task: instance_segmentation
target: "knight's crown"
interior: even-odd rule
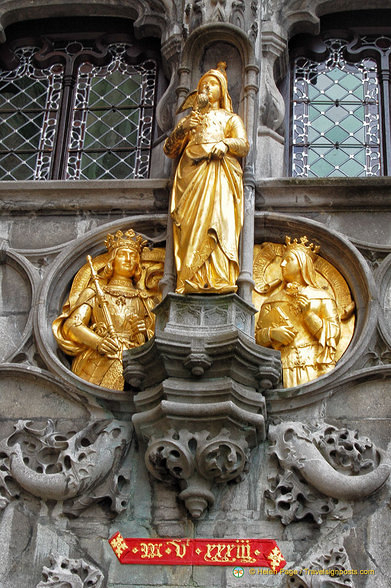
[[[105,243],[108,251],[110,252],[115,249],[122,248],[126,248],[136,252],[140,254],[147,242],[141,235],[135,233],[134,229],[128,229],[124,234],[120,229],[113,235],[108,233]]]
[[[289,252],[289,250],[295,250],[293,249],[305,251],[306,253],[312,257],[316,255],[320,249],[320,245],[314,245],[314,243],[309,243],[307,236],[300,237],[300,243],[296,237],[292,242],[291,236],[286,236],[285,243],[286,241],[286,248]]]

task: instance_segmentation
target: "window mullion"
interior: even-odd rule
[[[51,173],[52,179],[65,179],[65,174],[66,164],[69,140],[69,135],[71,131],[70,126],[74,96],[75,82],[75,76],[73,71],[74,63],[74,59],[67,59],[66,64],[65,72],[63,80],[63,91],[59,114],[58,125],[55,142],[52,172]]]
[[[384,141],[383,139],[384,159],[384,175],[391,175],[391,114],[390,110],[391,106],[390,97],[390,57],[389,52],[381,54],[381,69],[379,78],[380,78],[382,101],[382,111],[383,125],[382,123]]]

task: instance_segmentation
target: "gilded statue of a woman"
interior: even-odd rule
[[[239,273],[238,245],[243,219],[243,188],[242,171],[239,160],[248,153],[249,146],[245,129],[241,118],[233,113],[232,104],[228,91],[225,64],[220,63],[216,69],[212,69],[202,76],[191,100],[187,100],[182,110],[192,105],[192,110],[189,115],[181,119],[164,144],[164,153],[171,158],[180,158],[176,171],[171,200],[171,214],[173,221],[174,251],[177,274],[177,293],[227,293],[237,291],[236,281]]]
[[[143,344],[153,336],[154,320],[151,310],[157,304],[153,292],[139,286],[141,272],[140,255],[146,242],[131,229],[124,233],[120,230],[114,235],[108,234],[105,243],[108,251],[82,267],[74,279],[69,297],[63,308],[62,314],[53,322],[53,331],[60,348],[67,354],[73,356],[72,370],[75,374],[91,383],[115,390],[123,390],[124,384],[122,361],[122,351]]]
[[[346,284],[335,268],[317,256],[319,246],[315,246],[304,237],[292,240],[287,237],[285,246],[276,244],[266,244],[281,249],[279,276],[266,286],[267,296],[260,309],[256,330],[256,340],[260,345],[280,350],[283,370],[283,379],[284,387],[291,387],[311,381],[327,373],[335,367],[337,359],[345,349],[352,335],[354,320],[353,312],[354,306]],[[315,261],[323,262],[324,276],[315,269]],[[338,306],[335,291],[344,299],[344,308]],[[342,335],[344,326],[343,321],[350,320],[347,336]],[[263,262],[264,270],[267,265]],[[332,279],[327,280],[325,275]]]

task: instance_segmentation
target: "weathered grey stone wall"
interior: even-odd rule
[[[232,537],[275,538],[291,569],[326,569],[340,565],[343,570],[359,570],[357,575],[344,575],[345,586],[389,588],[391,575],[390,512],[390,483],[385,474],[390,435],[391,392],[391,182],[390,178],[298,180],[285,178],[283,122],[286,107],[276,85],[286,68],[288,39],[297,32],[318,31],[320,15],[347,10],[388,8],[389,0],[351,1],[340,0],[227,2],[114,0],[76,2],[71,0],[0,0],[0,22],[5,40],[7,25],[35,18],[96,15],[120,17],[134,21],[137,35],[160,37],[168,87],[156,110],[161,131],[166,134],[174,123],[176,105],[195,85],[200,73],[228,54],[233,101],[247,125],[252,147],[247,163],[247,197],[255,199],[255,242],[282,241],[286,234],[305,235],[322,243],[322,254],[342,272],[356,301],[357,325],[353,342],[333,372],[315,382],[289,390],[277,388],[266,391],[268,438],[252,451],[248,473],[241,482],[215,485],[215,503],[195,522],[177,498],[177,491],[150,477],[144,464],[144,445],[136,440],[131,418],[135,408],[130,392],[114,393],[83,382],[69,371],[69,361],[57,350],[50,324],[59,311],[74,275],[89,254],[101,252],[104,234],[131,226],[160,247],[166,243],[170,169],[162,154],[162,142],[155,145],[151,180],[84,182],[0,182],[1,293],[0,312],[0,586],[5,588],[45,586],[105,586],[115,588],[157,586],[242,586],[319,586],[313,576],[267,576],[258,568],[246,568],[242,579],[234,578],[231,567],[120,566],[106,540],[118,529],[124,537]],[[331,460],[338,496],[320,479],[305,480],[301,475],[324,436],[335,451]],[[289,443],[281,439],[279,426],[293,430]],[[290,454],[303,461],[303,469],[295,469],[289,462]],[[247,229],[244,247],[252,251],[252,235]],[[351,478],[364,480],[357,491],[350,488]],[[360,574],[360,570],[374,570],[374,575]],[[254,213],[249,205],[248,224]],[[333,587],[339,580],[328,578]]]

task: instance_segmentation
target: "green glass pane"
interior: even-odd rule
[[[365,154],[363,149],[361,153],[363,161],[359,163],[358,159],[361,159],[357,153],[354,157],[355,158],[351,158],[340,166],[340,170],[348,176],[354,177],[358,177],[365,174],[366,171],[365,166]]]
[[[44,113],[39,113],[29,119],[29,115],[19,112],[4,116],[1,127],[0,128],[0,141],[3,148],[13,150],[28,146],[34,148],[38,148],[42,130],[43,119]]]
[[[333,149],[329,151],[325,157],[327,157],[327,161],[333,165],[333,167],[339,167],[344,163],[346,162],[349,157],[346,153],[346,152],[341,149]]]
[[[140,117],[140,110],[133,110],[131,111],[99,111],[89,112],[87,118],[87,128],[84,143],[84,149],[89,149],[98,147],[103,148],[123,147],[130,148],[137,145],[137,140]]]
[[[135,165],[135,153],[121,152],[119,153],[87,153],[89,154],[83,153],[81,159],[81,177],[85,179],[110,179],[114,178],[123,179],[134,177]]]
[[[333,143],[341,143],[349,137],[349,135],[345,130],[338,126],[333,126],[333,128],[326,133],[326,138],[330,140]]]
[[[312,127],[308,127],[308,142],[311,144],[318,144],[330,145],[330,140],[327,136],[327,132],[326,134],[322,133],[322,134],[318,132],[316,128]]]
[[[332,68],[334,69],[329,70],[328,75],[329,78],[334,81],[336,80],[338,81],[343,79],[346,75],[346,73],[339,68],[338,67]]]
[[[348,92],[342,87],[338,84],[334,84],[328,88],[325,93],[325,96],[329,99],[333,101],[337,100],[341,101],[348,96],[349,96]]]
[[[91,80],[91,87],[88,104],[89,108],[106,108],[113,104],[117,104],[123,100],[123,96],[121,92],[116,88],[111,85],[108,80],[100,78],[95,78]]]
[[[352,116],[347,116],[346,119],[341,122],[340,127],[346,130],[349,134],[350,140],[359,141],[362,143],[365,143],[365,138],[366,130],[363,124],[363,120],[360,120]]]
[[[321,147],[310,147],[308,154],[308,162],[313,176],[323,177],[334,176],[351,175],[356,176],[357,174],[362,175],[365,168],[366,155],[365,148],[345,148],[341,149]]]
[[[339,84],[348,91],[353,92],[355,96],[361,96],[362,100],[364,97],[362,79],[362,74],[357,74],[355,75],[351,73],[347,74],[340,80]]]
[[[340,123],[342,121],[349,115],[348,112],[347,107],[343,105],[343,103],[338,106],[336,106],[334,102],[333,104],[324,106],[324,112],[327,117],[335,123],[336,122]]]
[[[311,123],[311,125],[315,127],[319,132],[324,132],[331,128],[334,124],[332,120],[331,120],[326,116],[320,114],[318,109],[313,108],[312,103],[308,108],[308,119]]]
[[[361,86],[353,90],[351,94],[349,94],[349,100],[359,100],[360,102],[364,101],[365,98],[364,93],[364,87],[362,84]]]
[[[308,86],[308,98],[312,101],[316,100],[317,98],[321,97],[320,90],[315,86],[311,84],[311,85]]]
[[[3,80],[0,90],[0,110],[12,108],[17,109],[45,108],[47,100],[48,86],[47,81],[35,80],[26,76],[9,82]]]
[[[322,159],[318,157],[318,154],[314,153],[312,149],[308,149],[308,164],[310,168],[312,175],[319,177],[327,177],[334,169],[333,165],[329,163],[326,159]]]
[[[311,101],[324,99],[324,95],[326,90],[333,84],[326,76],[322,75],[317,77],[316,84],[310,84],[308,88],[308,96]]]
[[[366,165],[366,148],[361,146],[357,147],[347,148],[343,148],[347,153],[351,159],[353,159],[358,162],[362,165]]]
[[[118,71],[115,71],[104,78],[96,76],[91,79],[91,88],[89,98],[89,108],[100,108],[112,105],[120,106],[137,106],[141,101],[141,75],[134,75],[130,76],[128,73],[124,74]]]
[[[328,75],[323,73],[318,75],[316,80],[316,84],[313,85],[319,92],[327,90],[332,84],[333,86],[333,81],[327,76]]]
[[[37,155],[35,154],[17,154],[11,153],[0,156],[0,180],[4,181],[7,180],[34,180],[34,173]]]

